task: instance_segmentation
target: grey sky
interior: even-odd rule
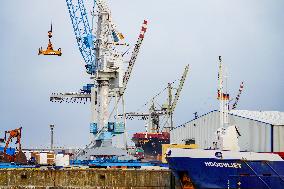
[[[135,42],[144,18],[149,19],[149,28],[135,68],[127,90],[126,99],[127,111],[135,111],[155,94],[165,87],[167,83],[179,78],[186,64],[190,64],[190,72],[175,113],[175,123],[179,125],[191,119],[195,110],[200,114],[219,108],[216,97],[217,63],[218,56],[222,55],[224,63],[228,68],[229,76],[229,89],[231,96],[235,96],[241,81],[245,81],[245,88],[238,107],[239,109],[258,110],[271,110],[284,111],[284,81],[282,76],[284,69],[283,63],[284,57],[284,0],[181,0],[177,1],[161,0],[147,0],[143,1],[127,0],[108,0],[115,22],[131,44]],[[3,131],[23,126],[23,146],[38,147],[47,146],[49,142],[49,124],[56,124],[56,134],[55,139],[56,145],[65,146],[82,146],[89,142],[90,106],[81,104],[59,104],[49,102],[49,95],[53,92],[61,92],[76,91],[89,81],[76,43],[66,5],[65,0],[32,0],[20,1],[13,0],[2,2],[0,9],[0,49],[1,63],[0,73],[1,77],[0,84],[1,97],[0,136],[4,136]],[[37,55],[37,50],[40,46],[47,47],[47,33],[52,19],[54,30],[53,44],[55,48],[62,47],[63,57],[45,57]],[[144,122],[128,122],[128,127],[131,133],[144,130]]]

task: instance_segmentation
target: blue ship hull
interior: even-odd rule
[[[202,158],[178,157],[168,157],[167,159],[170,167],[174,173],[176,177],[180,178],[182,174],[186,174],[190,179],[192,183],[195,188],[234,188],[265,189],[269,188],[274,189],[284,189],[284,161],[248,161],[228,159]]]

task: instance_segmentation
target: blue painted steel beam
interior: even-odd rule
[[[72,24],[76,39],[78,47],[83,58],[85,63],[86,71],[89,74],[93,74],[96,72],[97,66],[95,60],[96,62],[96,56],[95,58],[96,52],[94,46],[95,37],[92,33],[92,29],[89,23],[87,12],[84,4],[84,0],[66,0],[67,5]],[[94,5],[95,7],[96,0],[94,0]]]

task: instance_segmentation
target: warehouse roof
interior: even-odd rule
[[[267,123],[274,125],[284,125],[284,112],[274,111],[258,111],[240,110],[231,110],[230,113],[234,115],[251,119]]]
[[[273,125],[283,125],[284,127],[284,112],[274,111],[258,111],[240,110],[230,110],[229,114],[236,116],[261,122]],[[191,120],[183,124],[176,127],[176,128],[185,126],[186,124],[191,122],[202,117],[207,115],[213,112],[217,112],[220,110],[213,110],[209,112]]]

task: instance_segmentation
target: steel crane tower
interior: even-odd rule
[[[147,21],[144,21],[138,40],[133,52],[126,72],[123,71],[123,64],[124,60],[123,53],[118,50],[117,46],[127,45],[123,41],[124,37],[122,33],[118,32],[117,26],[113,22],[109,8],[104,0],[94,0],[94,6],[97,5],[97,14],[92,14],[92,27],[89,23],[86,9],[84,5],[84,0],[66,0],[67,5],[78,46],[85,63],[86,71],[90,76],[92,83],[85,86],[83,88],[80,92],[70,93],[53,93],[50,98],[51,101],[62,102],[84,102],[91,101],[91,109],[92,115],[90,127],[90,131],[94,136],[91,142],[87,147],[92,148],[100,146],[111,146],[111,140],[114,135],[124,133],[125,131],[125,124],[123,123],[109,121],[110,116],[109,112],[110,104],[110,98],[115,97],[119,97],[119,99],[123,96],[140,48],[147,28]],[[97,17],[96,31],[93,31],[94,26],[93,24],[94,16]],[[118,101],[116,101],[116,106],[117,106]]]

